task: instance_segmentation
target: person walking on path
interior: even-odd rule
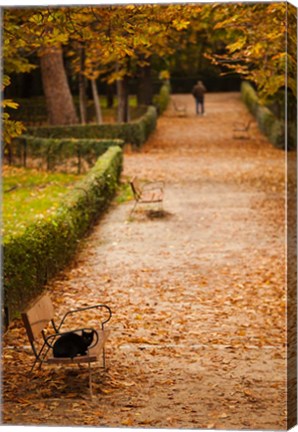
[[[206,91],[206,89],[202,81],[198,81],[196,85],[193,87],[192,92],[196,102],[196,114],[200,114],[204,115],[204,95]]]

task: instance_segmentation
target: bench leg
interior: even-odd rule
[[[106,369],[106,361],[105,352],[105,348],[103,345],[103,368]]]
[[[134,205],[131,211],[130,212],[129,218],[130,217],[131,217],[137,205],[138,201],[135,201]]]
[[[91,400],[93,398],[92,383],[92,373],[91,362],[89,361],[88,363],[89,367],[88,365],[89,369],[89,386]]]
[[[248,131],[234,131],[233,135],[233,139],[239,139],[237,140],[246,139],[250,139],[250,135]]]
[[[33,371],[33,370],[35,367],[38,361],[38,359],[35,359],[35,360],[29,372],[30,375]],[[41,365],[39,365],[39,370],[41,367]]]

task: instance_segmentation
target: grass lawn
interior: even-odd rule
[[[82,176],[72,174],[54,173],[45,172],[29,169],[4,166],[2,170],[2,176],[3,182],[2,186],[3,194],[2,219],[2,237],[5,241],[6,237],[22,234],[26,227],[37,220],[49,217],[56,209],[62,201],[65,193],[72,189],[76,181],[80,179]]]

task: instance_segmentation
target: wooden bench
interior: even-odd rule
[[[130,182],[130,184],[133,194],[135,202],[130,214],[131,217],[138,203],[139,204],[145,204],[158,203],[162,205],[164,193],[164,182],[160,181],[153,182],[149,182],[141,185],[138,180],[135,176]]]
[[[249,139],[250,137],[250,130],[251,126],[254,121],[255,120],[249,120],[245,123],[241,122],[235,122],[233,126],[233,138],[236,139]]]
[[[178,115],[179,116],[186,116],[187,114],[187,108],[185,104],[180,103],[176,102],[173,98],[171,100],[174,110]]]
[[[89,387],[92,398],[92,385],[91,364],[100,360],[102,354],[103,367],[106,367],[104,346],[110,330],[105,329],[105,325],[110,319],[112,315],[111,309],[107,305],[99,304],[76,309],[68,311],[63,317],[58,325],[54,320],[54,308],[49,295],[45,294],[35,300],[29,308],[21,314],[27,334],[35,359],[30,371],[32,372],[38,362],[41,369],[42,364],[73,365],[83,363],[87,363],[89,367]],[[52,348],[56,339],[62,335],[73,331],[78,332],[82,330],[90,330],[92,328],[85,329],[65,330],[61,331],[67,318],[75,314],[92,309],[96,312],[102,311],[107,316],[99,322],[99,327],[91,330],[95,330],[96,338],[95,343],[92,343],[87,352],[87,355],[77,356],[73,358],[68,357],[64,358],[53,357]]]

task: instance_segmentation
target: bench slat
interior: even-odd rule
[[[151,193],[146,191],[142,193],[142,194],[139,201],[144,203],[157,202],[161,202],[163,199],[163,194],[160,192],[153,192]]]
[[[54,309],[50,297],[46,294],[36,300],[32,305],[27,311],[22,313],[23,321],[27,331],[28,336],[31,342],[32,342],[39,336],[41,332],[54,317]]]

